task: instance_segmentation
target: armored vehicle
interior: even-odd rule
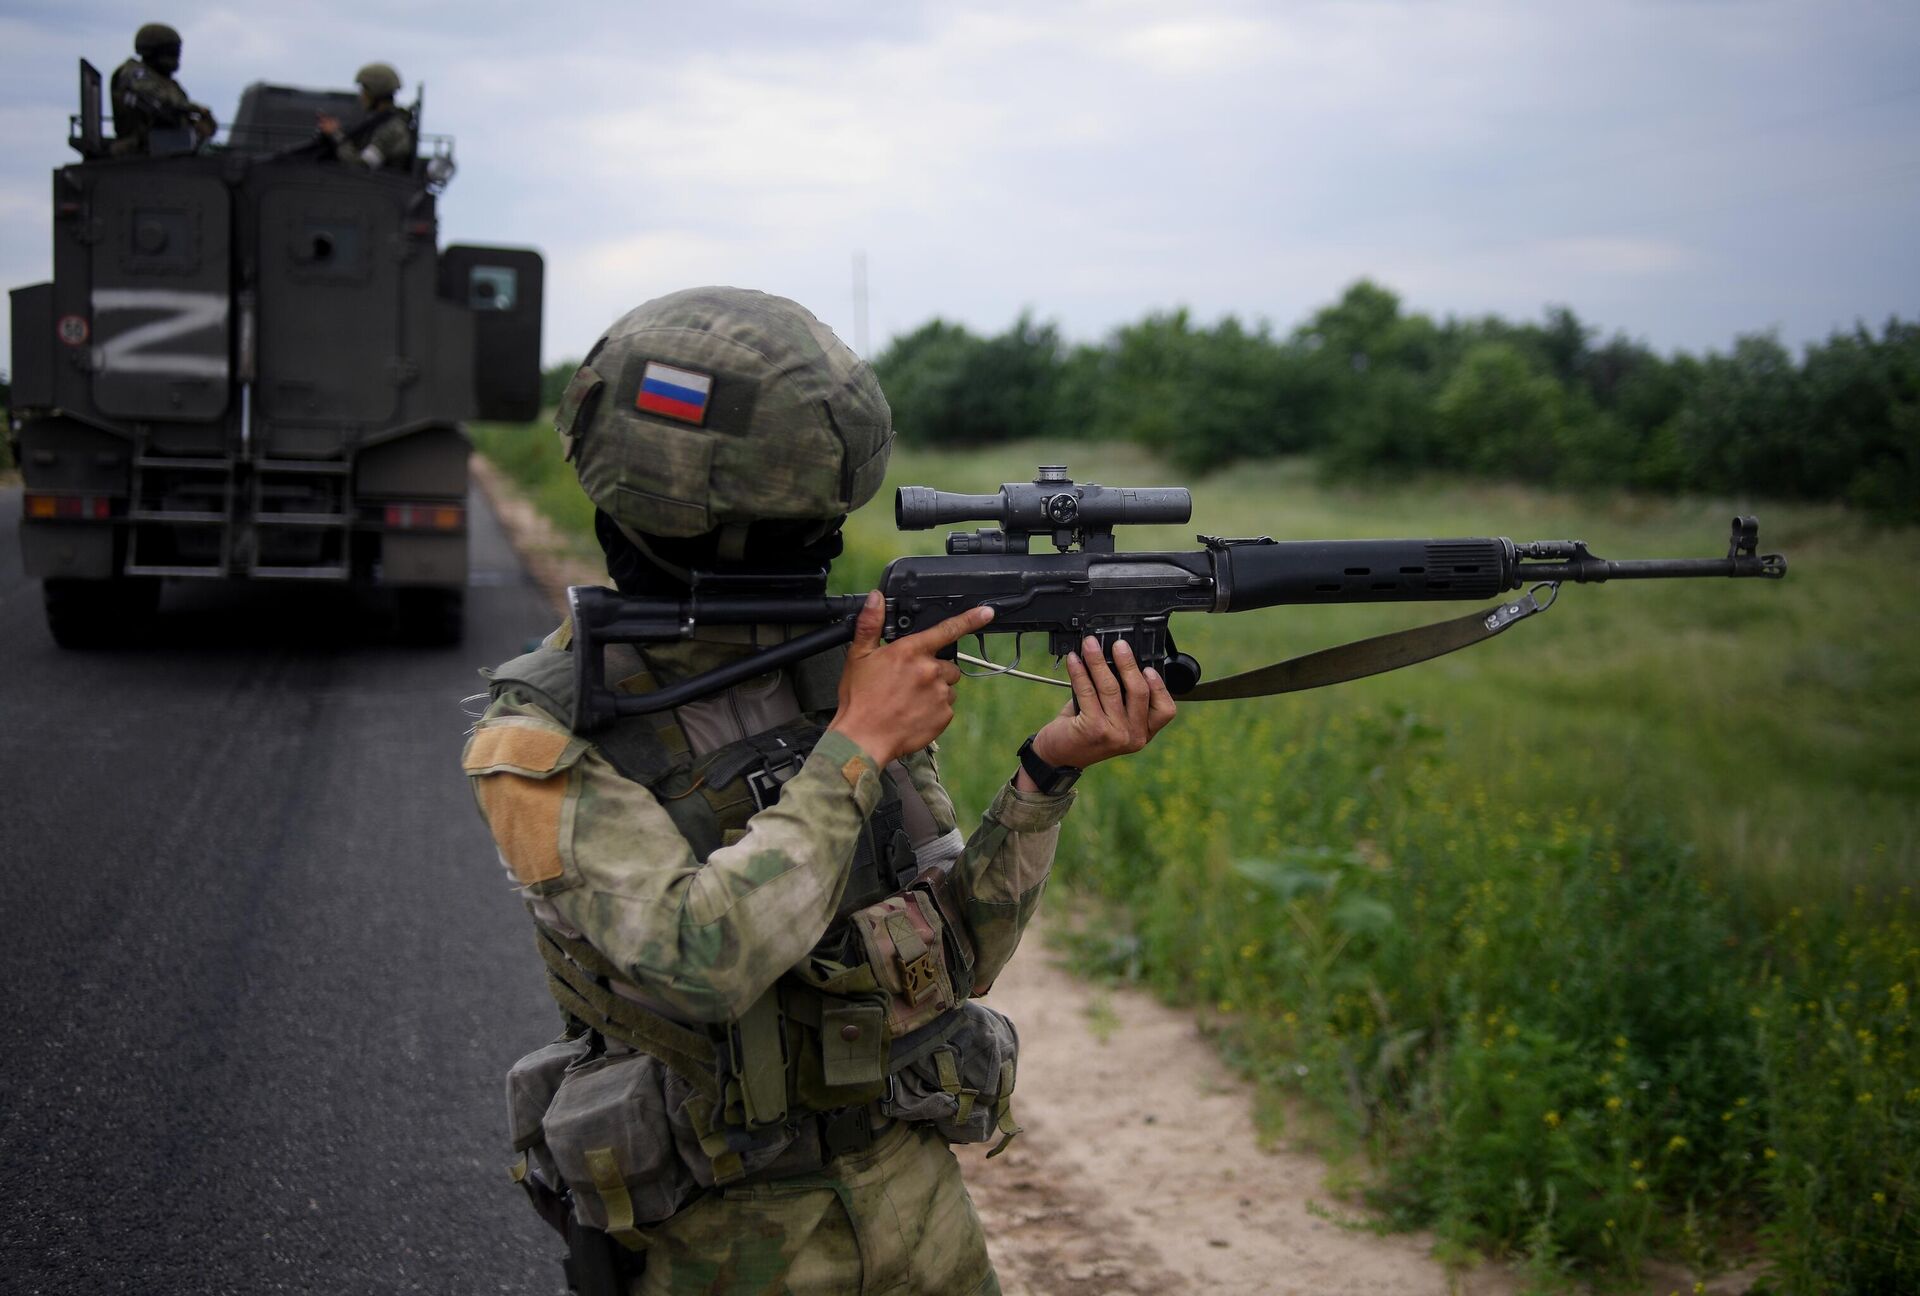
[[[317,113],[353,122],[362,112],[356,95],[256,84],[246,89],[226,139],[202,147],[189,129],[153,130],[147,153],[120,157],[103,136],[100,74],[82,61],[80,106],[68,139],[82,159],[53,172],[53,280],[12,290],[12,443],[25,484],[20,543],[27,574],[42,578],[49,629],[63,647],[118,641],[157,608],[163,581],[181,579],[314,581],[389,588],[402,627],[418,640],[457,640],[467,575],[467,418],[526,420],[537,413],[543,264],[537,251],[438,244],[437,195],[454,173],[451,139],[418,135],[421,103],[408,110],[418,144],[407,168],[372,170],[340,163],[316,138]]]

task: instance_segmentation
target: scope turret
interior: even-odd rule
[[[899,488],[896,495],[896,524],[900,530],[922,530],[945,524],[979,521],[995,521],[1009,531],[1030,535],[1057,532],[1102,532],[1120,524],[1187,523],[1192,511],[1190,491],[1181,487],[1117,488],[1071,482],[1064,466],[1042,466],[1033,482],[1005,483],[996,494],[961,494],[914,486]]]

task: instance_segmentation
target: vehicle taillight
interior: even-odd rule
[[[25,515],[30,519],[44,520],[55,519],[105,520],[113,516],[112,497],[106,496],[54,495],[50,494],[28,493],[24,498]]]
[[[385,508],[384,518],[386,527],[391,530],[419,530],[458,531],[464,526],[464,506],[436,504],[387,504]]]

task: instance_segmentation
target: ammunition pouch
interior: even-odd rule
[[[962,956],[965,943],[950,926],[930,884],[919,884],[854,912],[849,921],[858,935],[867,966],[885,997],[886,1024],[891,1037],[902,1038],[954,1009],[966,996],[971,961]]]
[[[542,1122],[545,1145],[572,1199],[574,1216],[635,1252],[645,1248],[639,1229],[670,1217],[691,1202],[700,1187],[672,1139],[669,1099],[664,1082],[666,1071],[656,1058],[603,1055],[568,1068]]]
[[[518,1158],[511,1168],[511,1176],[527,1193],[537,1212],[564,1237],[569,1210],[566,1199],[566,1185],[545,1142],[544,1121],[568,1067],[591,1056],[591,1038],[584,1036],[559,1039],[517,1060],[505,1079],[512,1147]]]
[[[902,1121],[932,1123],[949,1143],[979,1143],[1000,1135],[1000,1142],[988,1155],[997,1155],[1020,1130],[1010,1111],[1016,1076],[1018,1037],[1011,1020],[980,1002],[969,1000],[951,1014],[956,1023],[938,1042],[917,1051],[893,1072],[887,1097],[878,1105],[883,1115]]]

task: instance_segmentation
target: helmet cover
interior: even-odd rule
[[[676,292],[638,306],[608,328],[574,376],[556,414],[556,427],[588,498],[622,527],[661,537],[689,537],[764,520],[828,520],[852,511],[879,491],[893,439],[890,410],[873,370],[816,317],[791,300],[735,287],[703,287]]]
[[[364,66],[355,73],[354,81],[375,101],[391,98],[399,93],[402,83],[400,75],[392,65],[375,61]]]
[[[135,52],[143,56],[172,48],[176,49],[183,43],[180,33],[171,26],[161,23],[146,23],[139,28],[134,39]]]

